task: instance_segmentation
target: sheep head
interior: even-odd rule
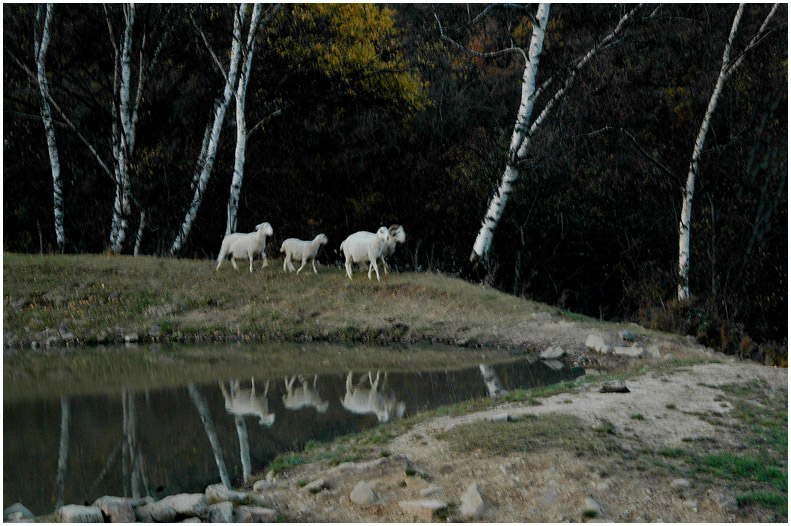
[[[376,235],[377,238],[382,240],[385,241],[387,240],[389,236],[389,232],[387,228],[387,227],[382,226],[377,230]]]
[[[405,242],[405,232],[402,225],[394,224],[389,227],[389,235],[393,238],[395,242],[401,243]]]
[[[324,245],[328,243],[328,239],[326,235],[324,234],[318,234],[314,240],[314,241],[318,241],[319,245]]]
[[[256,231],[259,232],[259,235],[266,236],[272,236],[273,234],[273,230],[271,226],[267,221],[256,226]]]

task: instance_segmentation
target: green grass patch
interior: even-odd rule
[[[754,491],[750,491],[736,497],[736,499],[739,507],[753,506],[757,506],[768,509],[780,516],[788,517],[788,493]]]

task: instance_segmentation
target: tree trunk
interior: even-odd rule
[[[136,240],[133,254],[136,258],[139,255],[142,242],[142,239],[145,226],[146,216],[146,211],[142,210],[140,214],[140,219],[138,231],[136,236]]]
[[[222,484],[231,489],[230,480],[226,468],[222,451],[206,401],[200,394],[194,384],[189,384],[188,389],[189,395],[198,411],[211,446]]]
[[[235,17],[229,69],[223,92],[223,98],[216,102],[214,110],[214,121],[205,156],[202,155],[198,158],[204,161],[195,168],[200,173],[191,203],[180,228],[177,236],[171,248],[171,253],[176,254],[181,250],[191,230],[192,225],[202,201],[203,194],[210,178],[219,141],[224,118],[228,105],[233,94],[239,62],[241,45],[241,28],[247,4],[241,4]]]
[[[67,466],[70,431],[70,407],[68,398],[61,396],[61,430],[56,481],[56,497],[55,508],[57,509],[64,505],[65,479]]]
[[[261,3],[256,3],[253,8],[247,42],[247,55],[240,74],[236,94],[236,116],[237,138],[233,176],[230,191],[227,213],[226,235],[236,231],[238,206],[244,171],[245,156],[248,133],[246,128],[245,107],[246,92],[250,74],[254,52],[256,34],[261,13]]]
[[[700,156],[704,146],[707,132],[720,95],[724,85],[728,78],[742,62],[747,51],[757,44],[766,30],[769,22],[776,10],[776,3],[772,8],[758,31],[735,62],[731,63],[730,58],[731,50],[744,8],[744,4],[740,4],[733,21],[731,31],[723,53],[721,69],[700,128],[697,136],[691,159],[683,196],[682,208],[679,226],[679,281],[677,298],[681,301],[688,300],[690,295],[689,285],[691,212],[694,195],[696,178],[698,173]]]
[[[243,417],[237,415],[234,418],[239,440],[240,452],[240,456],[242,467],[243,476],[245,484],[249,483],[252,473],[249,440],[246,424]]]
[[[46,73],[46,56],[50,39],[50,26],[53,14],[53,4],[47,4],[41,35],[38,35],[38,28],[41,21],[43,6],[39,5],[37,13],[36,28],[34,41],[35,45],[36,66],[39,91],[41,98],[41,115],[45,130],[53,183],[53,199],[54,225],[57,245],[59,252],[63,253],[65,249],[63,189],[58,152],[50,107],[48,100],[49,91]]]
[[[502,179],[496,191],[491,199],[478,234],[476,238],[470,260],[485,260],[491,247],[494,232],[505,208],[513,183],[519,176],[517,164],[517,156],[526,135],[535,102],[536,78],[550,8],[550,4],[541,3],[538,8],[535,19],[538,23],[533,25],[533,30],[529,52],[529,59],[525,66],[522,82],[521,101],[510,145],[508,162]]]

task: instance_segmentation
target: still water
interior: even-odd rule
[[[261,470],[280,453],[302,449],[309,440],[321,441],[406,417],[424,410],[513,389],[545,385],[577,377],[583,370],[553,367],[522,357],[499,357],[499,361],[481,361],[482,354],[460,358],[448,355],[445,366],[432,361],[419,371],[380,356],[368,365],[356,361],[350,370],[339,368],[336,361],[321,375],[312,359],[278,367],[275,373],[241,364],[237,371],[218,370],[216,379],[208,381],[204,370],[194,382],[188,377],[167,385],[156,383],[147,387],[145,381],[117,382],[113,375],[94,382],[90,389],[69,389],[70,382],[63,382],[58,392],[36,388],[35,382],[48,382],[47,377],[29,381],[24,391],[18,382],[4,384],[3,447],[4,505],[20,501],[37,515],[53,512],[60,503],[89,503],[104,495],[160,497],[169,494],[200,491],[223,478],[239,486],[246,476]],[[145,375],[160,367],[148,367],[127,375]],[[268,360],[289,349],[269,350]],[[399,350],[408,361],[410,350]],[[167,353],[169,357],[179,355],[177,350]],[[346,351],[332,350],[341,357]],[[36,393],[27,399],[23,392]]]

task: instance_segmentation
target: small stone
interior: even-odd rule
[[[614,354],[627,356],[635,358],[643,358],[645,355],[644,349],[641,347],[634,347],[636,346],[628,347],[622,347],[616,346],[613,350]]]
[[[550,360],[559,358],[565,356],[565,351],[562,347],[558,346],[550,346],[540,354],[540,358]]]
[[[300,492],[309,493],[317,493],[322,490],[325,486],[325,478],[319,478],[306,485],[299,490]]]
[[[494,422],[507,422],[509,421],[509,417],[508,413],[502,413],[500,414],[494,415],[488,418],[489,421]]]
[[[645,350],[646,356],[652,359],[660,359],[662,356],[658,346],[656,345],[649,345]]]
[[[403,501],[399,502],[399,506],[408,513],[428,522],[432,521],[436,512],[443,509],[447,508],[447,504],[437,500],[433,500],[421,499],[422,500],[410,501]]]
[[[134,343],[138,342],[139,338],[138,334],[136,333],[131,333],[124,336],[124,342],[127,343]]]
[[[376,496],[368,483],[364,481],[360,481],[355,487],[350,494],[350,500],[360,506],[366,507],[370,506],[376,502]]]
[[[689,488],[691,485],[689,480],[681,478],[677,478],[679,479],[674,479],[671,483],[672,487],[677,488]]]
[[[61,327],[59,332],[62,339],[65,340],[69,341],[74,340],[75,337],[73,333],[69,328],[65,327]]]
[[[28,510],[25,506],[18,502],[7,507],[3,511],[3,521],[26,519],[33,519],[34,517],[33,513]]]
[[[430,486],[419,491],[421,497],[427,497],[444,491],[443,487],[437,486]]]
[[[100,509],[92,506],[71,505],[67,505],[60,508],[57,512],[56,516],[59,522],[73,523],[77,522],[84,523],[104,523],[104,518]]]
[[[251,522],[258,523],[275,522],[277,519],[277,515],[274,510],[267,508],[251,506],[239,506],[233,510],[233,516],[234,522]]]
[[[200,523],[202,522],[200,518],[196,517],[190,517],[181,521],[181,523]]]
[[[485,510],[485,504],[481,492],[481,488],[477,482],[474,482],[469,485],[462,498],[460,510],[463,517],[470,519],[479,520],[482,516]]]
[[[611,487],[611,485],[609,481],[601,481],[603,482],[599,482],[596,486],[597,490],[602,492],[606,492],[610,491]]]
[[[684,507],[689,508],[693,511],[696,512],[698,511],[698,504],[696,500],[685,500],[683,503]]]
[[[590,510],[596,512],[597,517],[601,517],[602,513],[601,507],[598,502],[593,499],[589,497],[586,497],[584,503],[584,511]]]
[[[205,494],[208,504],[214,504],[222,502],[241,502],[246,500],[247,495],[244,493],[232,490],[226,487],[222,484],[214,484],[207,487],[205,491]]]
[[[541,493],[538,499],[539,505],[544,508],[548,508],[556,501],[560,494],[558,489],[554,487],[550,487]]]
[[[136,521],[134,510],[130,501],[124,498],[111,496],[104,496],[94,501],[93,506],[99,508],[107,519],[111,522],[116,523],[127,523]]]
[[[266,481],[270,483],[271,483],[274,481],[275,475],[273,470],[270,470],[266,475]]]
[[[668,353],[663,356],[663,360],[669,361],[674,359],[674,356],[670,353]]]
[[[214,523],[229,523],[233,521],[233,505],[229,502],[222,502],[220,503],[209,505],[209,522]]]
[[[630,342],[634,341],[636,337],[631,331],[627,330],[622,330],[618,332],[619,337],[624,341],[629,342]]]
[[[148,335],[152,338],[159,338],[161,334],[161,329],[158,325],[154,325],[148,328]]]

